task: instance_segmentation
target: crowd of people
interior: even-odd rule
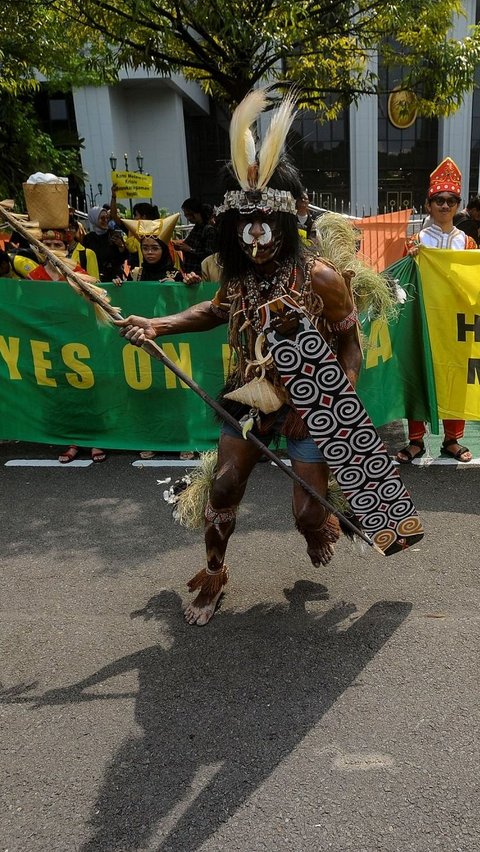
[[[170,281],[190,286],[202,281],[220,281],[221,270],[218,264],[216,223],[213,206],[193,197],[186,198],[181,207],[184,218],[191,227],[183,237],[174,236],[180,214],[160,218],[158,206],[145,202],[139,202],[132,207],[132,219],[122,216],[117,204],[117,187],[113,185],[110,204],[90,207],[86,229],[74,210],[70,210],[68,227],[63,229],[51,228],[43,229],[37,236],[45,246],[65,261],[70,269],[90,282],[112,282],[119,287],[127,281]],[[0,251],[0,278],[39,280],[60,280],[62,276],[57,267],[38,251],[33,249],[27,239],[19,233],[13,232],[5,249]],[[313,219],[308,210],[308,194],[303,189],[297,201],[298,231],[304,240],[314,237]],[[66,465],[78,456],[80,449],[76,444],[71,444],[60,452],[57,461]],[[90,451],[92,460],[96,463],[104,461],[107,453],[100,448],[94,447]],[[141,450],[141,459],[152,459],[156,455],[154,451]],[[197,453],[186,451],[180,454],[183,459],[193,458]]]
[[[175,227],[179,219],[179,214],[160,218],[158,207],[144,201],[133,206],[133,219],[122,218],[117,207],[117,193],[114,185],[110,204],[90,207],[87,231],[74,211],[70,209],[69,222],[66,228],[48,228],[32,233],[70,269],[91,283],[112,281],[117,287],[128,281],[168,281],[192,285],[213,275],[216,233],[212,207],[194,198],[187,198],[182,205],[183,215],[192,228],[183,239],[174,238]],[[61,280],[62,274],[50,258],[31,246],[27,238],[13,231],[4,250],[0,250],[0,274],[2,278],[40,280]],[[60,452],[57,460],[63,465],[75,460],[81,450],[76,444],[71,444]],[[92,460],[96,463],[104,461],[107,453],[101,448],[93,447],[90,452]],[[146,460],[155,456],[154,451],[141,451],[140,456]],[[210,257],[209,270],[202,273],[202,264]],[[181,455],[190,459],[195,453],[188,451]]]
[[[70,268],[92,282],[113,282],[117,287],[128,281],[170,281],[191,286],[202,280],[221,281],[222,268],[219,262],[217,224],[213,207],[196,198],[187,198],[181,206],[184,219],[191,228],[183,237],[176,236],[179,214],[161,217],[157,206],[147,202],[139,202],[133,206],[131,219],[123,216],[117,204],[117,188],[113,185],[110,203],[89,208],[87,230],[72,209],[67,229],[43,229],[40,239],[44,245],[64,260]],[[476,248],[480,246],[480,196],[474,196],[461,211],[461,174],[448,157],[432,174],[425,207],[426,215],[421,232],[407,244],[407,251],[413,255],[421,244],[433,247]],[[13,232],[4,251],[0,251],[0,277],[39,280],[60,280],[61,272],[32,247],[23,235]],[[308,192],[300,186],[295,202],[296,223],[300,239],[307,244],[316,238],[315,221],[310,208]],[[445,420],[443,452],[461,462],[470,461],[471,452],[459,443],[464,429],[464,422]],[[410,419],[408,445],[397,454],[397,461],[403,465],[424,454],[424,424]],[[60,453],[58,460],[65,465],[79,454],[79,447],[72,444]],[[93,447],[90,454],[94,462],[104,461],[107,455],[102,449]],[[446,169],[448,190],[436,191],[438,180],[445,177]],[[146,460],[155,456],[155,451],[141,451],[140,456]],[[193,453],[185,452],[182,457],[191,458]]]

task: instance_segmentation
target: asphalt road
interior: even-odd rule
[[[181,617],[188,596],[184,582],[204,564],[201,536],[174,525],[157,481],[179,471],[132,467],[133,454],[112,453],[105,464],[71,469],[3,466],[21,450],[17,445],[1,445],[0,454],[2,560],[1,583],[1,678],[0,852],[275,852],[279,850],[348,852],[478,852],[480,847],[479,778],[479,468],[431,466],[401,469],[427,530],[422,544],[387,560],[371,553],[362,559],[343,538],[328,569],[313,570],[290,516],[290,483],[269,464],[258,465],[252,476],[229,552],[231,579],[220,611],[207,628],[188,627]]]

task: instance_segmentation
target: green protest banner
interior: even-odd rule
[[[115,327],[97,325],[92,308],[62,282],[0,280],[0,438],[33,442],[103,447],[107,449],[206,450],[215,446],[220,428],[211,409],[194,393],[161,364],[120,337]],[[361,327],[368,342],[364,352],[364,363],[357,389],[374,423],[378,426],[407,416],[430,421],[433,432],[439,427],[427,328],[419,285],[417,265],[408,257],[387,270],[409,294],[397,318],[387,325],[364,316]],[[176,363],[214,398],[219,394],[230,361],[225,325],[208,332],[168,337],[159,340],[168,357]],[[175,313],[212,296],[218,286],[207,282],[191,287],[171,283],[127,282],[120,288],[105,284],[113,304],[118,306],[124,316],[131,314],[158,316]]]
[[[67,283],[0,280],[1,317],[0,322],[0,438],[55,444],[75,443],[81,446],[100,446],[113,449],[206,450],[215,446],[219,429],[212,412],[199,397],[161,364],[120,337],[115,326],[98,326],[91,307],[73,292]],[[161,339],[165,353],[210,394],[215,397],[223,384],[229,349],[226,343],[226,327],[222,326],[207,333]],[[126,282],[122,288],[106,285],[113,302],[125,316],[131,313],[149,316],[171,314],[212,296],[218,286],[206,282],[193,287],[174,284]]]
[[[410,257],[406,257],[387,268],[385,273],[406,291],[407,299],[399,310],[398,317],[387,323],[365,316],[361,317],[362,332],[366,340],[362,369],[357,385],[357,391],[376,427],[404,418],[430,422],[432,432],[438,435],[438,411],[428,329],[417,263]]]

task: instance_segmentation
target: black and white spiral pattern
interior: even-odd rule
[[[269,349],[273,356],[279,370],[286,372],[294,372],[301,369],[302,363],[302,358],[300,352],[292,347],[281,343]],[[267,339],[270,343],[271,334],[267,335]]]
[[[307,405],[314,406],[318,396],[318,389],[315,380],[302,375],[300,375],[292,380],[288,385],[288,389],[291,396],[298,400],[298,405],[303,406]]]
[[[345,375],[337,362],[330,362],[317,368],[316,373],[316,381],[318,389],[323,392],[331,393],[336,392],[338,393],[345,388],[346,379]]]
[[[292,401],[305,421],[310,434],[321,449],[330,468],[363,529],[386,554],[395,552],[422,537],[423,529],[410,496],[402,484],[397,471],[361,402],[326,342],[304,316],[300,314],[300,330],[294,341],[284,338],[270,329],[264,329],[277,368],[288,389]]]
[[[333,472],[339,485],[345,493],[354,493],[365,486],[368,481],[365,473],[360,466],[349,466],[345,466]],[[332,470],[334,469],[334,465],[332,464]]]
[[[310,411],[306,417],[307,428],[314,439],[319,443],[324,437],[329,435],[336,424],[336,423],[333,413],[328,410],[319,410],[315,411]]]

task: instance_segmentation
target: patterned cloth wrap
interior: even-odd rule
[[[291,297],[285,296],[281,301],[299,313],[299,330],[294,339],[281,336],[270,327],[271,312],[268,302],[260,308],[260,314],[269,349],[292,403],[304,421],[311,436],[323,453],[331,471],[349,503],[362,529],[386,555],[390,555],[419,541],[424,536],[423,527],[411,499],[400,478],[396,467],[386,450],[362,403],[327,343]]]

